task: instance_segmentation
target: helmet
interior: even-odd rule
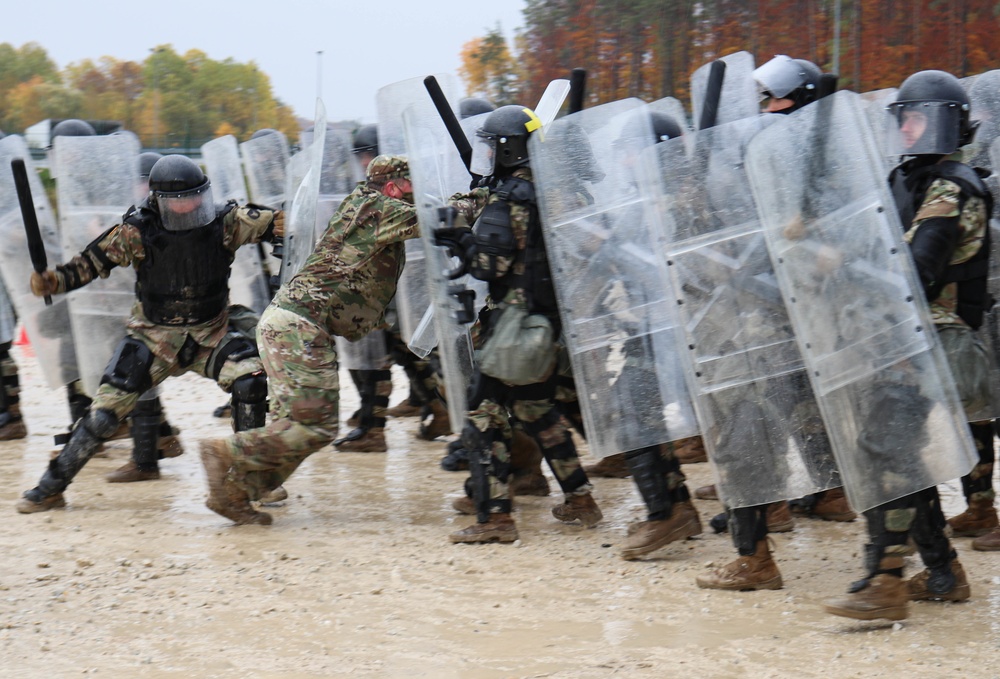
[[[531,109],[517,105],[508,105],[496,109],[487,116],[482,126],[476,133],[477,140],[470,171],[481,176],[491,176],[497,173],[498,169],[510,170],[529,163],[527,143],[530,134],[541,128],[541,122]]]
[[[264,128],[254,132],[249,139],[254,139],[271,134],[276,134],[278,131],[271,128]]]
[[[171,231],[185,231],[210,224],[215,218],[215,208],[212,198],[210,182],[198,165],[183,155],[167,155],[156,161],[150,171],[149,185],[152,196],[151,204],[159,212],[164,228]]]
[[[785,55],[776,55],[774,58],[753,71],[753,77],[758,86],[762,102],[768,98],[791,99],[794,105],[778,112],[782,113],[791,113],[816,100],[818,86],[822,71],[812,62],[802,59],[793,59]]]
[[[895,101],[887,107],[899,129],[895,139],[900,145],[897,151],[900,155],[946,155],[971,142],[979,123],[970,121],[970,98],[957,78],[947,72],[936,70],[919,71],[908,77],[900,87]]]
[[[352,137],[352,153],[356,154],[369,153],[376,155],[378,154],[378,129],[376,124],[369,124],[361,127],[356,130]]]
[[[140,177],[148,179],[151,170],[153,166],[159,159],[163,157],[162,154],[155,152],[144,152],[139,155],[140,167]]]
[[[52,129],[50,135],[52,139],[59,136],[95,136],[97,131],[88,123],[82,120],[76,119],[67,119],[59,122]]]
[[[384,182],[393,179],[409,177],[409,170],[407,158],[403,156],[395,155],[379,155],[371,161],[367,169],[367,176],[368,180]]]
[[[496,109],[495,105],[487,99],[474,97],[468,97],[459,100],[459,117],[463,119],[478,115],[492,112]]]

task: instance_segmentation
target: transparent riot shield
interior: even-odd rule
[[[14,337],[14,333],[17,320],[15,312],[3,281],[0,278],[0,345],[12,343]]]
[[[467,388],[474,371],[474,355],[469,328],[475,317],[475,309],[464,277],[453,281],[449,273],[455,267],[445,249],[434,244],[433,231],[439,224],[439,208],[445,205],[448,197],[468,188],[469,176],[464,167],[440,117],[435,110],[415,107],[406,110],[403,117],[407,142],[410,149],[409,164],[425,257],[426,288],[432,305],[439,360],[444,378],[445,396],[453,431],[462,431],[467,413]],[[397,305],[401,301],[397,291]]]
[[[55,141],[60,228],[63,252],[75,254],[81,252],[110,227],[121,222],[123,214],[133,202],[139,177],[139,141],[126,135],[75,137],[59,136]],[[122,267],[106,279],[98,279],[68,294],[70,315],[74,336],[88,339],[77,346],[77,356],[81,379],[86,393],[95,393],[108,361],[125,333],[126,323],[135,300],[135,270]]]
[[[581,111],[553,122],[543,135],[530,137],[529,149],[544,238],[558,298],[562,324],[591,453],[603,457],[693,436],[699,430],[685,380],[677,335],[679,331],[664,255],[647,214],[648,202],[639,192],[637,173],[641,151],[654,143],[649,107],[639,99],[626,99]],[[598,171],[586,175],[600,178],[585,184],[574,170],[583,156],[599,162]]]
[[[282,133],[276,132],[260,136],[238,144],[248,185],[250,200],[256,204],[269,207],[280,208],[284,202],[286,185],[286,170],[289,160],[288,142]]]
[[[726,64],[725,74],[715,124],[719,125],[758,115],[760,109],[756,86],[753,79],[754,59],[750,52],[742,51],[719,58]],[[698,68],[691,76],[691,96],[693,113],[692,126],[697,127],[701,114],[707,87],[711,62]]]
[[[208,142],[201,147],[202,158],[216,199],[225,202],[231,200],[242,206],[249,202],[236,138],[229,134]],[[259,249],[254,244],[240,248],[236,251],[229,282],[231,303],[240,304],[261,314],[269,302],[270,294],[267,275],[264,270]]]
[[[802,350],[852,508],[861,511],[961,476],[970,470],[977,458],[944,352],[940,346],[885,178],[881,176],[877,145],[865,122],[861,99],[854,93],[843,91],[788,116],[761,133],[748,145],[746,164],[780,287],[789,303],[789,314]]]
[[[423,117],[435,116],[439,117],[424,84],[424,78],[420,77],[397,82],[380,88],[376,95],[378,123],[379,153],[393,155],[411,155],[418,149],[408,148],[403,125],[404,111],[412,106]],[[398,282],[396,296],[400,333],[404,342],[410,342],[421,319],[431,302],[430,293],[427,288],[427,275],[424,249],[421,243],[415,239],[406,242],[406,265]],[[454,110],[461,97],[461,89],[455,76],[448,74],[436,74],[435,78]],[[468,190],[468,181],[458,189]]]
[[[354,189],[358,183],[364,179],[364,175],[351,152],[351,136],[345,130],[329,127],[325,136],[317,210],[317,219],[315,227],[315,237],[317,242],[322,236],[341,203]]]
[[[318,204],[322,181],[322,174],[327,127],[325,107],[321,100],[317,100],[313,142],[295,156],[289,164],[287,193],[291,202],[285,218],[285,244],[281,270],[281,283],[285,284],[298,272],[314,249],[317,239]]]
[[[542,123],[543,127],[555,120],[570,90],[570,84],[569,80],[561,79],[550,81],[534,110],[535,114]]]
[[[32,163],[29,150],[23,138],[13,134],[0,140],[0,240],[4,245],[0,250],[0,273],[14,308],[25,328],[47,384],[50,388],[59,388],[80,378],[69,317],[69,306],[66,296],[53,296],[51,306],[46,306],[42,298],[33,296],[30,289],[30,277],[33,270],[15,186],[10,167],[11,159],[22,158],[25,163],[39,227],[50,270],[62,262],[62,250],[54,214],[41,181]]]
[[[894,118],[889,112],[887,107],[891,102],[895,101],[897,88],[887,88],[868,92],[861,94],[866,117],[879,149],[886,177],[894,164],[890,156],[887,131],[893,123]]]
[[[705,444],[716,473],[720,496],[729,507],[753,506],[806,495],[840,484],[832,453],[773,271],[743,165],[743,151],[747,141],[763,127],[781,116],[757,116],[694,133],[693,150],[689,155],[681,138],[657,144],[645,156],[643,186],[657,205],[667,252],[667,264],[683,329],[682,350],[686,355],[685,367]]]
[[[335,338],[339,363],[341,368],[352,370],[373,370],[384,369],[388,364],[386,333],[381,330],[374,330],[360,340],[351,341],[339,336]]]

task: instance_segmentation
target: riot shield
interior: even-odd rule
[[[69,306],[66,296],[55,296],[51,306],[46,306],[41,298],[33,296],[30,289],[30,277],[33,269],[29,255],[25,231],[10,165],[11,159],[20,158],[24,160],[49,267],[53,268],[63,261],[55,217],[42,184],[33,166],[28,148],[23,138],[11,134],[0,141],[0,241],[5,244],[0,250],[0,273],[12,303],[26,330],[46,382],[50,388],[59,388],[79,378],[79,374],[69,317]]]
[[[404,128],[404,111],[412,106],[423,117],[438,116],[421,77],[401,81],[380,88],[376,95],[378,123],[379,153],[397,155],[413,154],[417,149],[408,148]],[[427,275],[424,248],[420,242],[414,239],[406,242],[406,264],[397,285],[396,297],[400,331],[403,341],[408,343],[412,339],[415,329],[430,303],[430,293],[427,288]],[[436,74],[435,78],[454,110],[461,97],[461,91],[456,78],[450,74]],[[467,179],[465,185],[457,190],[466,190],[469,184]]]
[[[125,135],[79,137],[59,136],[55,141],[60,229],[63,251],[74,254],[82,251],[111,226],[120,223],[124,213],[132,203],[140,176],[138,140]],[[108,278],[95,280],[86,286],[68,294],[71,323],[75,337],[86,338],[88,342],[77,344],[77,356],[81,379],[86,393],[95,393],[108,361],[125,333],[126,323],[135,300],[136,271],[130,267],[117,270]]]
[[[345,130],[329,127],[325,136],[315,230],[315,238],[318,243],[333,216],[343,201],[365,177],[351,151],[351,136]]]
[[[468,175],[441,118],[433,108],[413,107],[406,110],[403,117],[407,145],[410,149],[409,164],[421,234],[420,243],[426,253],[425,284],[432,307],[439,356],[452,431],[462,431],[467,413],[467,388],[474,371],[474,354],[468,325],[475,319],[474,303],[470,298],[464,307],[462,295],[469,297],[464,279],[451,280],[448,273],[454,267],[445,249],[434,244],[433,231],[439,224],[438,208],[445,206],[448,197],[468,187]],[[397,305],[402,302],[397,291]]]
[[[806,495],[840,484],[832,454],[767,252],[743,164],[743,152],[748,139],[780,116],[757,116],[694,133],[693,153],[687,154],[682,138],[657,144],[645,156],[643,187],[657,204],[667,251],[668,268],[683,329],[682,351],[686,354],[685,368],[709,458],[715,468],[720,496],[729,507],[753,506]]]
[[[339,363],[341,368],[356,370],[371,370],[384,369],[388,363],[386,333],[381,330],[375,330],[359,340],[351,341],[339,336],[335,337]]]
[[[245,205],[248,201],[239,151],[235,137],[227,135],[202,144],[201,151],[207,175],[211,182],[214,196],[223,202],[233,200],[239,205]],[[261,314],[269,302],[270,292],[259,249],[254,246],[245,246],[236,251],[230,277],[230,302],[243,305]]]
[[[283,205],[285,197],[286,170],[289,160],[288,142],[282,133],[276,132],[242,142],[239,146],[248,185],[250,200],[256,204],[269,207],[279,208]]]
[[[727,65],[716,118],[716,126],[742,119],[757,116],[760,110],[756,88],[753,78],[754,62],[753,56],[748,52],[742,51],[719,58]],[[711,62],[698,68],[691,76],[691,95],[694,125],[700,120],[707,87]]]
[[[580,111],[551,123],[545,134],[529,138],[529,149],[544,238],[559,302],[562,324],[591,453],[603,457],[693,436],[699,430],[684,376],[677,337],[679,330],[664,256],[647,215],[648,202],[639,192],[637,173],[641,152],[655,143],[648,106],[638,99],[627,99]],[[599,171],[587,174],[597,179],[585,184],[575,170],[581,157],[599,158]]]
[[[321,185],[326,133],[327,129],[325,108],[321,100],[317,100],[314,138],[312,143],[293,157],[289,164],[287,194],[291,201],[285,220],[285,246],[281,269],[281,283],[285,284],[298,272],[314,249],[316,241],[316,227],[318,216],[318,203]]]
[[[977,457],[945,355],[940,346],[889,190],[881,171],[876,142],[869,131],[859,95],[843,90],[793,114],[759,134],[748,146],[746,163],[779,284],[789,304],[789,313],[830,437],[850,503],[860,512],[968,473]]]
[[[868,92],[861,94],[866,117],[879,149],[886,177],[894,164],[890,154],[887,131],[892,128],[896,127],[895,118],[889,112],[887,106],[896,99],[897,88],[887,88]]]
[[[550,82],[540,98],[534,110],[535,114],[542,123],[543,127],[555,120],[570,90],[570,80],[558,79]]]

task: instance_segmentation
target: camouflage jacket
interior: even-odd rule
[[[920,226],[927,220],[933,218],[958,218],[959,237],[955,249],[949,262],[949,266],[964,263],[981,250],[988,225],[988,218],[984,201],[976,196],[965,201],[964,207],[960,208],[961,189],[956,183],[938,178],[930,185],[912,222],[904,235],[904,241],[911,244]],[[956,312],[958,287],[957,283],[949,283],[943,289],[939,296],[929,304],[934,325],[966,325]],[[961,153],[949,155],[946,160],[961,160]]]
[[[355,342],[383,323],[385,308],[395,295],[397,283],[405,262],[404,240],[420,237],[416,209],[410,202],[387,197],[371,183],[362,181],[341,204],[314,250],[298,273],[277,292],[272,304],[311,319],[333,334]]]
[[[146,256],[139,227],[127,223],[114,225],[84,251],[65,264],[57,267],[64,281],[73,281],[63,292],[81,287],[98,278],[107,278],[115,267],[137,266]],[[177,352],[189,336],[201,346],[212,346],[221,340],[227,331],[228,313],[224,311],[214,319],[201,324],[180,326],[169,326],[153,323],[143,313],[141,304],[137,300],[132,309],[127,328],[140,331],[164,346],[164,350]],[[242,245],[259,242],[268,232],[273,220],[273,210],[241,207],[229,211],[223,218],[223,246],[234,252]]]

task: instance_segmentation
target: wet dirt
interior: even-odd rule
[[[234,527],[204,507],[205,481],[197,456],[197,440],[228,434],[228,422],[211,417],[226,396],[210,381],[191,375],[167,380],[161,392],[170,421],[181,428],[186,455],[161,463],[161,480],[134,484],[107,484],[102,477],[128,460],[128,442],[109,443],[108,457],[92,459],[66,493],[67,509],[20,516],[12,507],[22,491],[34,485],[48,460],[53,436],[67,426],[64,394],[47,390],[27,346],[14,348],[22,377],[22,402],[30,435],[22,441],[0,442],[0,520],[0,677],[63,677],[93,674],[114,677],[429,677],[447,679],[650,677],[999,677],[1000,673],[1000,553],[973,552],[967,539],[955,540],[972,585],[973,599],[963,604],[916,603],[903,623],[853,621],[824,614],[822,604],[860,576],[861,521],[845,524],[799,519],[793,532],[772,536],[785,587],[777,591],[735,593],[699,590],[693,579],[709,565],[722,565],[735,557],[728,535],[712,535],[707,526],[720,504],[695,500],[707,532],[702,537],[669,546],[643,561],[625,562],[617,555],[629,522],[643,518],[642,504],[631,480],[595,479],[596,495],[606,519],[594,530],[561,524],[549,514],[561,494],[519,499],[516,517],[521,540],[513,545],[451,545],[447,534],[472,522],[449,507],[460,491],[465,474],[443,472],[438,465],[446,443],[416,440],[417,419],[389,420],[387,454],[354,454],[325,449],[311,457],[286,484],[290,499],[271,509],[274,525]],[[691,488],[712,482],[708,464],[685,465]],[[947,514],[964,509],[957,482],[944,487]],[[358,399],[345,374],[342,418],[352,413]],[[393,405],[407,394],[404,376],[396,371]],[[907,574],[920,570],[918,559],[910,558]]]

